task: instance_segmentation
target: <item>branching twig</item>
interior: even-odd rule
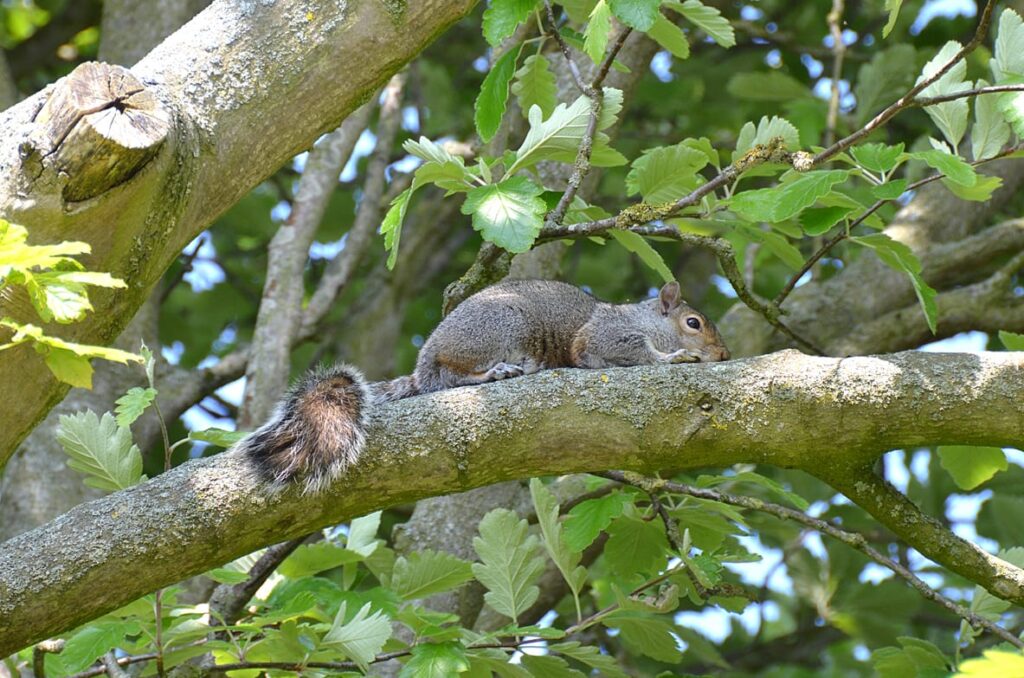
[[[812,517],[800,511],[751,497],[727,494],[712,489],[700,488],[671,481],[647,477],[633,472],[610,471],[598,475],[651,492],[666,491],[685,495],[767,513],[781,519],[794,521],[834,538],[859,551],[905,580],[925,598],[938,604],[962,618],[974,627],[984,629],[1016,647],[1024,649],[1024,642],[1011,633],[994,623],[981,617],[934,590],[907,568],[877,551],[861,534],[844,530],[825,520]]]
[[[969,89],[947,94],[930,97],[918,97],[913,100],[912,105],[916,106],[925,107],[959,99],[964,98],[981,96],[986,94],[1024,91],[1024,84],[1010,84],[1006,85],[998,85]]]
[[[39,643],[34,646],[32,655],[33,659],[33,671],[35,678],[46,678],[45,665],[45,654],[49,653],[58,654],[63,651],[65,644],[64,639],[51,639]]]

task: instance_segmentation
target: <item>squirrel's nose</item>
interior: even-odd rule
[[[723,346],[719,351],[719,361],[726,361],[730,359],[731,355],[727,348]]]

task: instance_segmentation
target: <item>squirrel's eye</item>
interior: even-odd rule
[[[686,321],[687,326],[695,330],[699,330],[701,327],[700,321],[695,317],[688,317]]]

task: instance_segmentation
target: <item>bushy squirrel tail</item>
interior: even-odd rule
[[[309,371],[293,385],[278,405],[276,411],[266,423],[239,443],[237,448],[249,458],[263,478],[271,484],[281,487],[301,481],[304,493],[318,493],[356,462],[364,448],[368,414],[374,404],[409,397],[418,393],[414,376],[402,377],[391,381],[368,384],[360,371],[349,365],[340,364],[330,367],[320,367]]]

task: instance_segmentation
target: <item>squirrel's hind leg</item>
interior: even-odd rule
[[[485,370],[459,376],[455,386],[475,385],[517,377],[532,374],[543,369],[543,365],[534,359],[526,357],[519,362],[498,361]]]

